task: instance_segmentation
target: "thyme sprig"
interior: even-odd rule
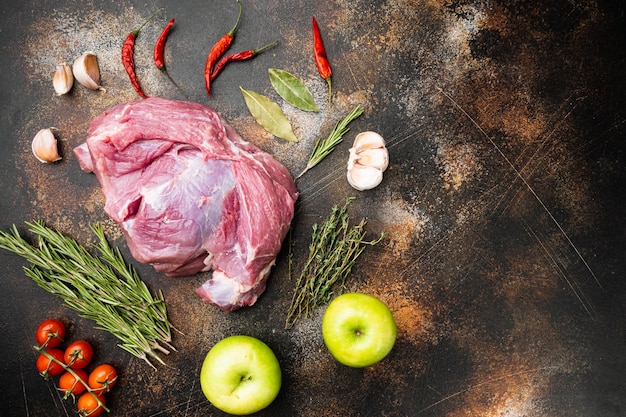
[[[164,364],[158,353],[169,354],[171,350],[175,350],[171,344],[171,326],[168,320],[165,301],[160,291],[153,295],[132,266],[126,263],[119,250],[110,246],[100,224],[90,227],[99,240],[94,246],[100,256],[93,255],[84,247],[72,239],[38,221],[25,223],[37,237],[37,245],[32,245],[21,237],[15,225],[11,228],[11,233],[0,231],[0,247],[23,257],[31,264],[24,267],[25,274],[34,280],[41,288],[63,299],[66,306],[78,312],[80,316],[96,322],[96,328],[108,331],[121,341],[118,346],[154,367],[150,358]]]
[[[333,206],[331,213],[321,225],[314,224],[308,257],[296,282],[295,289],[287,315],[285,328],[289,329],[300,319],[310,317],[314,309],[329,302],[333,294],[333,289],[338,286],[340,291],[356,260],[364,250],[366,245],[374,245],[384,238],[384,231],[376,240],[364,241],[366,220],[362,219],[357,225],[350,227],[347,206],[355,198],[347,198],[343,207]]]
[[[350,130],[348,125],[362,114],[364,110],[360,105],[357,105],[343,120],[337,123],[327,138],[317,140],[314,148],[308,160],[307,165],[303,171],[296,177],[296,179],[300,178],[305,173],[314,167],[333,151],[338,144],[341,143],[343,136]]]

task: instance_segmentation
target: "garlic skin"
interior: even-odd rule
[[[61,159],[62,159],[58,152],[57,141],[50,127],[46,129],[41,129],[35,136],[32,142],[31,148],[34,155],[41,163],[52,163]]]
[[[72,68],[75,79],[84,86],[92,90],[99,90],[106,91],[100,84],[100,72],[97,57],[95,53],[90,51],[87,51],[77,58],[74,62]]]
[[[360,191],[368,190],[377,187],[382,181],[383,177],[383,173],[388,167],[389,159],[387,150],[384,139],[376,132],[367,131],[357,135],[355,139],[352,147],[349,151],[350,154],[347,167],[347,179],[349,184],[354,188]]]
[[[56,65],[56,69],[53,78],[53,86],[57,95],[63,95],[69,92],[73,85],[74,81],[74,77],[70,65],[66,62],[61,62]]]

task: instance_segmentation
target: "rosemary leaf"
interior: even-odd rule
[[[343,120],[337,123],[327,138],[317,140],[314,149],[309,157],[307,165],[303,171],[295,178],[298,179],[308,171],[314,167],[333,151],[338,144],[341,143],[343,137],[349,130],[348,125],[362,114],[364,110],[361,106],[357,105]]]
[[[349,275],[356,260],[361,254],[367,245],[376,245],[384,236],[383,232],[377,240],[365,241],[365,228],[366,222],[363,218],[358,225],[350,227],[347,206],[355,198],[347,198],[343,207],[333,206],[330,214],[321,225],[314,224],[308,257],[296,282],[293,297],[286,316],[285,328],[290,329],[300,319],[310,317],[314,308],[328,303],[333,295],[333,289],[339,286],[339,291],[342,291],[345,279]]]
[[[124,260],[119,249],[114,250],[107,241],[101,225],[91,227],[98,239],[96,248],[101,257],[93,255],[76,241],[45,225],[41,222],[25,222],[31,231],[38,237],[37,245],[32,245],[22,238],[14,224],[10,233],[0,231],[0,247],[23,257],[30,264],[24,267],[25,274],[32,279],[43,289],[63,299],[66,306],[78,312],[81,317],[95,321],[97,328],[109,332],[120,340],[119,347],[145,361],[154,368],[151,359],[164,363],[158,353],[169,353],[171,337],[171,327],[167,317],[166,305],[162,293],[151,294],[146,285],[139,277],[135,269]]]

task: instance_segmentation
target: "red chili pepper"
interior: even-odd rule
[[[243,61],[251,59],[256,56],[263,51],[270,48],[274,46],[278,43],[278,39],[270,44],[264,46],[258,49],[253,49],[240,52],[228,55],[223,58],[218,62],[213,71],[211,75],[211,82],[214,81],[227,64],[231,62]]]
[[[315,17],[312,18],[312,23],[314,39],[314,53],[315,61],[318,71],[323,79],[325,79],[329,87],[329,104],[331,103],[332,97],[332,82],[331,84],[332,71],[326,52],[319,28]]]
[[[164,51],[166,41],[170,31],[176,21],[173,17],[165,27],[160,35],[157,39],[154,49],[154,61],[156,66],[161,70],[165,70]]]
[[[218,61],[231,46],[237,29],[239,24],[242,10],[242,6],[240,0],[237,0],[239,7],[239,12],[237,20],[233,28],[216,42],[209,52],[205,65],[204,74],[206,90],[209,95],[211,94],[210,81],[211,83],[211,76],[215,65]]]
[[[188,99],[190,98],[174,80],[170,75],[165,66],[164,52],[165,46],[166,41],[176,19],[172,18],[165,27],[157,39],[154,49],[154,62],[158,69],[162,71],[177,89]]]
[[[143,98],[147,98],[147,95],[143,91],[139,83],[135,72],[134,53],[135,40],[140,30],[155,16],[164,9],[159,9],[150,16],[140,27],[129,33],[124,42],[122,48],[122,62],[131,82],[132,85],[138,94]]]

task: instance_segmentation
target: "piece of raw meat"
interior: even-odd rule
[[[213,269],[212,277],[195,291],[203,300],[229,312],[246,305],[252,305],[265,289],[266,281],[290,226],[298,194],[292,177],[285,167],[270,155],[244,140],[212,109],[197,103],[151,98],[114,107],[92,120],[85,143],[75,148],[74,152],[83,171],[96,173],[106,200],[105,212],[123,228],[131,254],[140,262],[152,264],[155,269],[171,277],[187,276]]]

